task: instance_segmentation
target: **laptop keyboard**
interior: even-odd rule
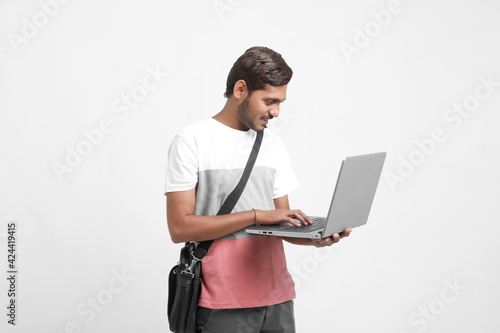
[[[314,231],[323,229],[325,226],[326,222],[326,218],[322,217],[312,217],[311,220],[314,224],[307,225],[303,225],[300,227],[293,226],[293,225],[286,228],[282,229],[282,231],[287,231],[300,232],[302,233]],[[300,223],[299,219],[297,221]]]

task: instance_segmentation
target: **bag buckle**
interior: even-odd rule
[[[190,278],[194,278],[194,274],[186,270],[184,270],[179,273],[182,275],[186,275],[190,277]]]
[[[194,254],[194,252],[191,252],[192,261],[191,262],[190,266],[186,268],[187,269],[181,271],[181,275],[182,274],[192,277],[190,278],[194,278],[194,274],[193,271],[194,267],[197,263],[202,261],[204,259],[201,259],[197,258]]]

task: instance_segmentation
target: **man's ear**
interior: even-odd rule
[[[233,91],[233,95],[236,99],[240,99],[246,97],[248,90],[246,82],[243,80],[239,80],[235,83]]]

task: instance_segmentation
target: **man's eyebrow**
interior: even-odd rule
[[[265,97],[264,100],[275,102],[283,102],[287,99],[286,98],[282,100],[277,98],[267,97]]]

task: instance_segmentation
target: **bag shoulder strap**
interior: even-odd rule
[[[217,215],[223,215],[231,213],[231,212],[239,199],[246,185],[251,173],[257,157],[261,144],[264,130],[260,130],[262,131],[257,131],[257,135],[254,144],[252,148],[251,153],[246,165],[242,176],[238,184],[226,199],[224,203],[220,209]],[[208,253],[210,247],[214,240],[210,240],[206,241],[200,242],[193,253],[194,256],[200,260]]]

